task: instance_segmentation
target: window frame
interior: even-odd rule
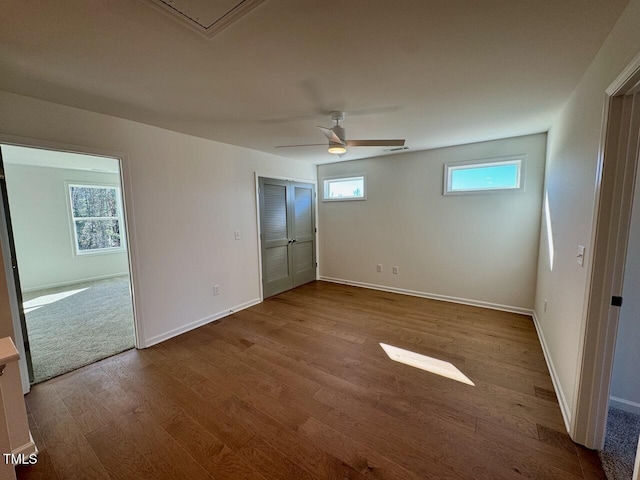
[[[521,192],[525,190],[526,154],[515,155],[458,162],[448,162],[444,164],[444,176],[443,195],[447,196],[452,195],[465,195],[512,192]],[[481,167],[498,166],[503,165],[518,165],[518,187],[482,188],[460,190],[452,190],[452,175],[454,171],[459,170]]]
[[[367,199],[367,178],[366,174],[351,174],[340,176],[324,177],[322,180],[323,184],[322,195],[322,202],[333,202],[356,201],[362,201]],[[328,196],[330,183],[333,181],[360,180],[358,179],[362,179],[363,186],[362,188],[363,192],[362,197],[341,197],[331,198]]]
[[[70,223],[69,224],[71,230],[72,248],[74,256],[85,256],[121,253],[126,252],[126,241],[124,227],[124,221],[122,197],[121,189],[120,185],[107,183],[94,183],[66,181],[65,185]],[[116,197],[117,215],[113,217],[75,217],[72,202],[71,187],[102,189],[111,189],[116,191]],[[120,232],[120,246],[86,250],[81,250],[79,247],[76,223],[79,220],[101,220],[114,219],[119,222]]]

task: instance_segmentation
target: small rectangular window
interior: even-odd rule
[[[124,244],[122,234],[122,219],[120,193],[118,187],[106,186],[76,185],[68,184],[71,211],[73,235],[76,254],[107,253],[124,250]]]
[[[471,193],[506,190],[522,190],[524,185],[523,178],[523,169],[524,155],[515,157],[507,157],[477,161],[445,164],[444,194]]]
[[[366,184],[364,175],[359,176],[324,179],[324,193],[323,200],[327,201],[362,200],[366,200]]]

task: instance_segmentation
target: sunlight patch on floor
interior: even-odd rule
[[[473,386],[476,385],[456,367],[451,363],[417,353],[404,349],[386,344],[380,343],[381,346],[391,360],[411,366],[432,373]]]
[[[71,290],[67,291],[58,293],[41,296],[30,300],[23,303],[24,313],[28,313],[36,310],[46,305],[51,304],[87,290],[87,288],[81,288],[83,289]]]

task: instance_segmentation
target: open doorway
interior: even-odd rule
[[[631,217],[622,288],[623,301],[619,310],[618,329],[615,347],[604,447],[600,454],[603,466],[609,480],[624,480],[631,479],[640,431],[640,375],[637,368],[640,363],[640,195],[640,169],[637,169]]]
[[[134,316],[119,159],[3,144],[0,149],[3,172],[2,193],[21,323],[31,383],[38,383],[131,348],[135,346]]]
[[[638,435],[635,431],[633,415],[640,406],[637,387],[639,381],[637,365],[640,360],[640,351],[637,346],[640,312],[638,308],[638,239],[636,235],[639,197],[638,176],[640,149],[640,53],[606,90],[603,130],[596,186],[597,207],[594,218],[594,232],[585,315],[584,341],[575,393],[575,409],[571,424],[571,436],[577,442],[602,451],[603,466],[611,478],[630,478],[629,459],[635,456]],[[607,451],[614,441],[629,450],[625,470],[618,475],[607,468]],[[621,432],[614,432],[621,426]],[[634,479],[639,479],[636,471]]]

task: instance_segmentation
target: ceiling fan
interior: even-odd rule
[[[405,143],[405,139],[400,139],[382,140],[378,139],[368,140],[347,140],[344,128],[340,126],[340,122],[344,121],[345,113],[340,111],[333,111],[331,114],[331,120],[336,124],[331,128],[318,126],[322,133],[327,137],[328,143],[328,153],[339,155],[347,153],[347,147],[379,147],[383,146],[396,147],[403,147]],[[274,147],[277,148],[309,147],[312,146],[327,146],[327,143],[321,144],[286,145]]]

